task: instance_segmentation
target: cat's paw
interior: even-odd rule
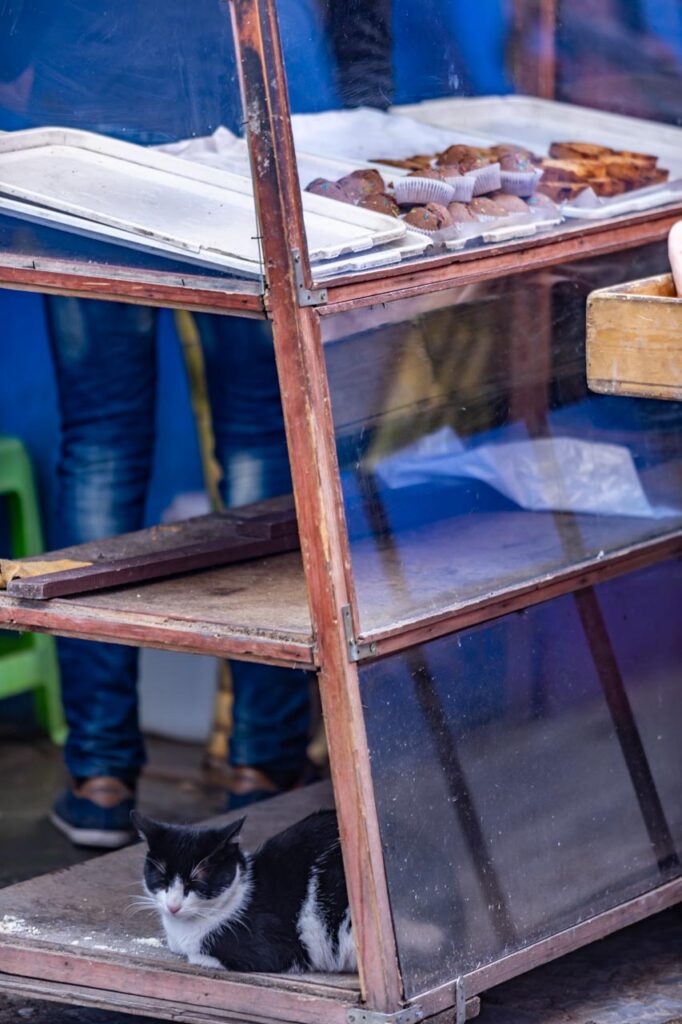
[[[223,965],[217,958],[199,953],[188,955],[188,962],[192,964],[212,969],[224,970],[225,969]]]

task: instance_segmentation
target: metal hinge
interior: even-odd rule
[[[346,1016],[348,1024],[417,1024],[424,1019],[424,1014],[421,1008],[415,1005],[393,1013],[384,1013],[360,1009],[349,1009]]]
[[[354,635],[351,611],[349,604],[342,607],[342,613],[344,629],[350,660],[354,662],[373,656],[376,652],[376,643],[358,643]]]
[[[455,982],[455,1024],[465,1024],[467,1018],[466,999],[464,983],[464,979],[460,975]]]
[[[299,248],[292,248],[292,254],[294,265],[294,272],[300,306],[314,306],[323,305],[328,302],[328,293],[326,288],[312,289],[306,288],[303,279],[301,261],[301,254]]]

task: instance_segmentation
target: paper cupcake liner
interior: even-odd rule
[[[449,177],[445,179],[446,183],[451,187],[453,193],[451,201],[470,202],[474,194],[475,179],[470,175],[460,175],[455,177]]]
[[[437,203],[444,205],[453,200],[453,191],[451,186],[444,181],[440,181],[436,179],[413,177],[399,179],[395,183],[395,198],[399,205]]]
[[[434,245],[441,244],[447,241],[453,240],[461,237],[462,233],[461,229],[464,225],[457,223],[444,228],[433,230],[424,229],[408,224],[408,230],[416,232],[428,238]]]
[[[474,180],[473,196],[478,196],[493,191],[498,191],[501,187],[501,170],[499,162],[493,164],[489,164],[466,173],[464,177],[472,177]]]
[[[535,191],[542,176],[542,171],[503,171],[501,173],[501,190],[505,193],[523,198],[532,195]]]

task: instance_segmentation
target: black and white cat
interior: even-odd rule
[[[218,830],[161,824],[133,811],[133,823],[149,846],[144,868],[144,883],[148,903],[160,913],[169,948],[195,964],[238,971],[284,972],[323,971],[331,972],[356,971],[357,965],[335,811],[319,811],[266,841],[253,855],[242,850],[236,842],[245,818]]]

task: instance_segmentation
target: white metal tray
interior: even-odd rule
[[[593,219],[622,215],[682,201],[680,182],[682,178],[682,128],[558,102],[531,97],[511,95],[473,98],[446,98],[393,108],[395,114],[406,119],[418,119],[439,131],[448,130],[453,133],[477,132],[497,141],[522,144],[540,154],[546,153],[551,142],[570,139],[609,146],[613,148],[650,153],[659,157],[659,164],[670,171],[670,180],[662,185],[637,190],[604,200],[598,207],[586,208],[573,204],[563,204],[562,211],[567,217]]]
[[[241,271],[244,261],[260,268],[259,242],[251,184],[248,178],[207,167],[160,152],[90,133],[67,129],[43,128],[0,135],[0,194],[45,207],[185,251],[197,257],[222,257],[224,267],[236,260]],[[305,194],[304,213],[311,260],[331,260],[345,254],[371,249],[404,237],[406,230],[404,223],[361,208],[334,204],[322,197]]]

